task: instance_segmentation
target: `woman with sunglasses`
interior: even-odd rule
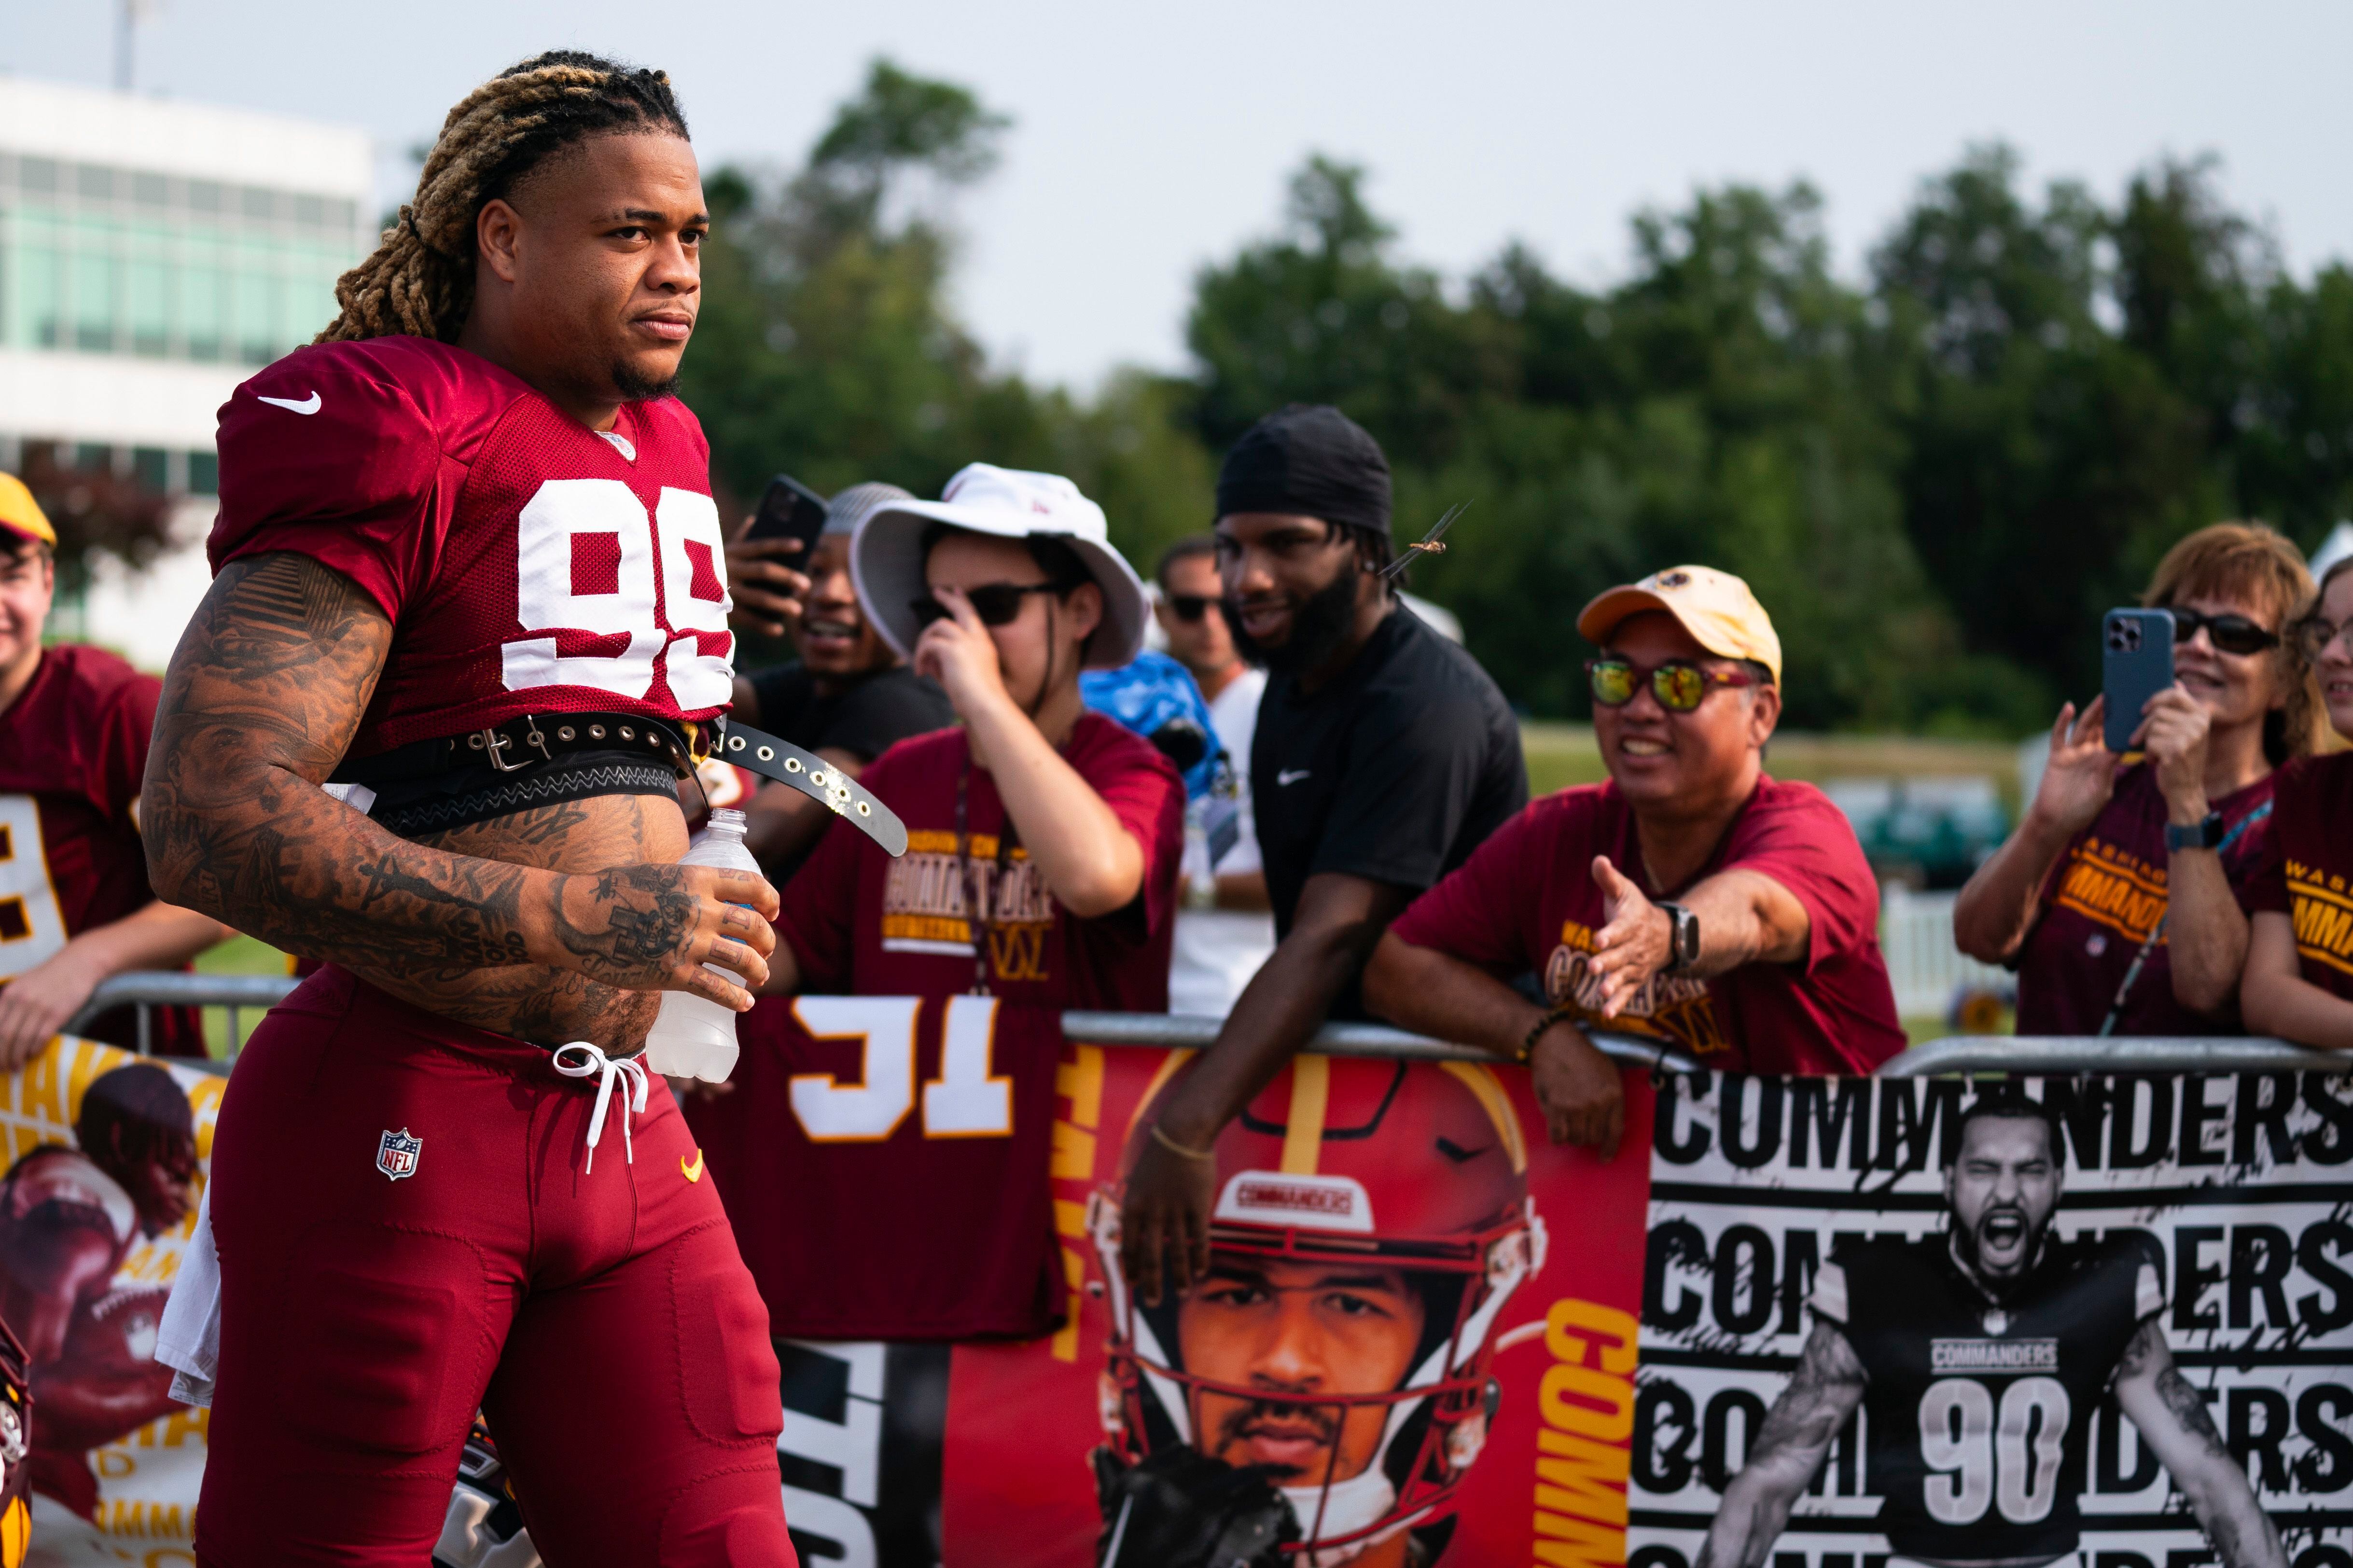
[[[2329,1049],[2353,1049],[2353,752],[2299,758],[2280,771],[2275,795],[2274,853],[2250,889],[2252,935],[2242,986],[2242,1007],[2249,1029]],[[2314,611],[2293,628],[2296,650],[2316,679],[2328,721],[2338,736],[2353,742],[2353,557],[2328,567]]]
[[[2103,742],[2104,699],[2062,709],[2052,732],[2050,761],[2017,832],[1973,876],[1955,904],[1955,941],[1966,954],[2018,970],[2020,1034],[2157,1036],[2238,1030],[2238,981],[2250,942],[2244,890],[2270,848],[2274,768],[2310,748],[2316,710],[2281,631],[2309,602],[2312,580],[2295,546],[2264,525],[2224,521],[2184,537],[2161,560],[2143,602],[2174,614],[2176,684],[2148,700],[2134,740],[2142,760],[2126,763]]]

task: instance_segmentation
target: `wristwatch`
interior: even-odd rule
[[[2165,829],[2165,845],[2168,853],[2189,849],[2209,850],[2217,848],[2225,838],[2225,819],[2220,811],[2210,811],[2201,821],[2190,827],[2168,824]]]
[[[1670,960],[1662,968],[1662,973],[1678,973],[1694,964],[1700,954],[1701,940],[1697,916],[1680,903],[1662,901],[1654,906],[1669,917],[1671,923]]]

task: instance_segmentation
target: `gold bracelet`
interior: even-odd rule
[[[1197,1150],[1179,1143],[1166,1134],[1156,1122],[1150,1128],[1151,1135],[1161,1146],[1180,1156],[1198,1161],[1215,1161],[1214,1150]]]

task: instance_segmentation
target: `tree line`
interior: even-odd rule
[[[1218,457],[1257,415],[1291,400],[1335,402],[1378,436],[1394,459],[1401,533],[1468,499],[1451,552],[1416,586],[1461,616],[1472,647],[1516,703],[1540,717],[1584,713],[1575,609],[1607,584],[1678,560],[1705,561],[1746,575],[1776,616],[1787,647],[1789,722],[1805,727],[2018,735],[2097,686],[2097,616],[2133,596],[2164,548],[2186,531],[2226,516],[2263,518],[2309,547],[2353,504],[2353,272],[2335,262],[2299,280],[2262,228],[2226,205],[2211,162],[2158,162],[2110,205],[2071,180],[2028,191],[2011,150],[1985,146],[1924,181],[1855,280],[1834,273],[1816,191],[1726,185],[1631,219],[1631,268],[1610,287],[1580,288],[1516,244],[1461,280],[1413,264],[1366,196],[1364,169],[1317,156],[1292,176],[1276,233],[1198,274],[1186,330],[1192,366],[1176,376],[1122,371],[1089,399],[995,368],[948,308],[955,193],[990,170],[1006,121],[966,89],[877,63],[797,170],[716,172],[702,321],[683,389],[712,436],[716,478],[744,497],[780,468],[824,487],[883,477],[929,494],[969,458],[1067,471],[1106,507],[1117,542],[1145,567],[1169,539],[1207,526]]]

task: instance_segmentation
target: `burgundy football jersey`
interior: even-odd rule
[[[303,347],[242,384],[219,413],[220,511],[208,545],[215,571],[240,556],[283,550],[308,555],[351,578],[392,617],[395,641],[351,752],[357,757],[537,712],[617,711],[673,719],[709,718],[730,702],[733,647],[720,520],[708,487],[708,447],[695,417],[674,398],[624,405],[611,433],[590,431],[517,377],[463,349],[413,336]]]
[[[137,825],[137,807],[162,685],[110,653],[86,646],[60,645],[47,648],[29,685],[0,716],[0,986],[57,954],[70,938],[128,916],[154,900]],[[157,1008],[151,1014],[151,1047],[161,1055],[204,1056],[200,1022],[193,1008]],[[84,1033],[125,1047],[136,1045],[136,1014],[124,1007],[106,1015]]]
[[[765,1006],[737,1020],[742,1052],[727,1095],[683,1106],[778,1336],[822,1339],[949,1340],[985,1336],[1032,1336],[1052,1330],[1062,1310],[1050,1183],[1056,1069],[1064,1051],[1059,1006],[963,994],[950,996],[803,996]]]

